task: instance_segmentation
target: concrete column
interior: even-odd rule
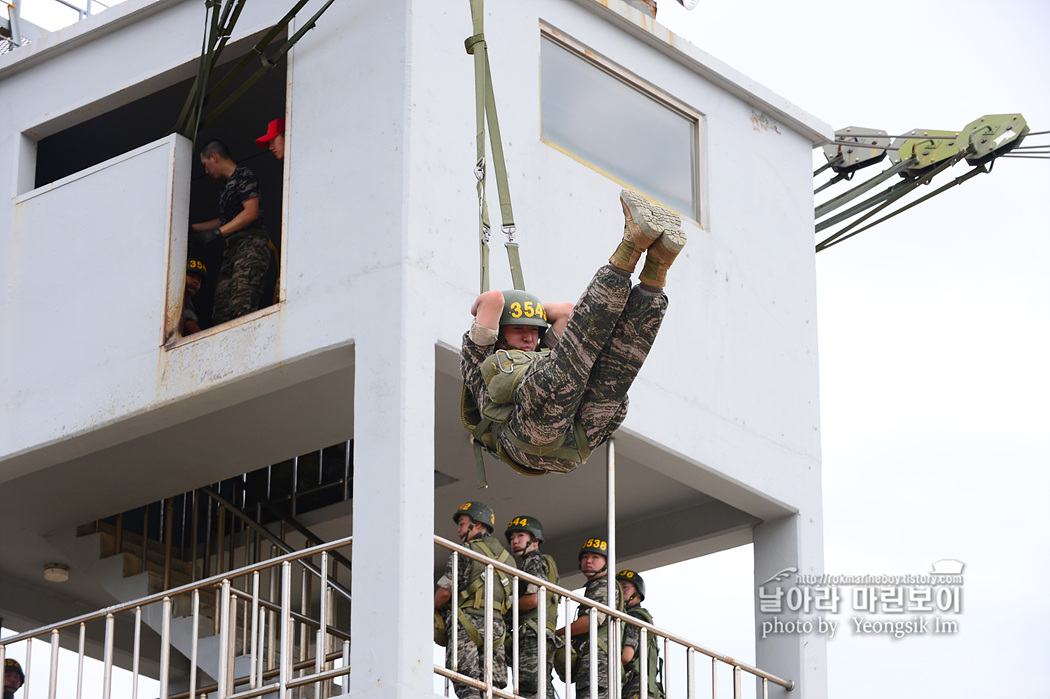
[[[355,698],[409,698],[432,695],[433,663],[432,659],[433,461],[434,343],[425,331],[418,334],[402,332],[410,310],[399,293],[384,297],[377,294],[365,312],[376,315],[364,324],[373,330],[357,344],[355,371],[355,448],[351,638],[351,691]]]
[[[785,592],[795,585],[793,572],[780,582],[766,582],[773,576],[790,567],[808,575],[823,572],[822,536],[817,509],[817,526],[802,526],[811,517],[795,515],[763,523],[754,529],[754,575],[755,585],[756,663],[758,667],[786,679],[794,680],[797,686],[789,693],[778,685],[771,684],[769,696],[796,699],[825,699],[827,695],[826,654],[826,638],[815,630],[810,633],[767,633],[763,639],[763,623],[798,619],[809,620],[815,625],[818,612],[789,611],[785,596],[780,613],[762,613],[758,590],[763,585],[768,593],[780,588]]]

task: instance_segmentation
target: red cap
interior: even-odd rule
[[[256,144],[260,147],[267,147],[268,143],[277,136],[285,132],[285,118],[280,118],[269,122],[267,133],[263,136],[256,139]]]

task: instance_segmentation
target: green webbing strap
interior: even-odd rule
[[[479,197],[481,258],[480,284],[482,292],[489,290],[489,264],[488,243],[491,230],[485,191],[486,179],[486,121],[488,126],[503,228],[507,241],[506,245],[514,288],[520,290],[525,289],[521,267],[518,246],[513,237],[515,229],[508,179],[503,151],[486,42],[484,36],[484,0],[470,0],[474,34],[464,41],[467,53],[473,55],[475,68],[476,136],[477,156],[475,172]]]

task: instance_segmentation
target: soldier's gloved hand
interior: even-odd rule
[[[200,231],[195,231],[193,235],[193,241],[197,244],[203,246],[207,246],[223,237],[219,228],[213,228]]]

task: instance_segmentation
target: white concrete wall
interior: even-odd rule
[[[255,319],[164,350],[158,341],[160,276],[167,269],[156,240],[135,287],[142,313],[105,319],[114,326],[100,334],[97,319],[70,309],[45,329],[44,307],[26,291],[25,270],[48,265],[44,247],[18,250],[27,232],[18,226],[15,199],[0,200],[0,255],[4,295],[0,347],[25,346],[4,358],[4,379],[29,371],[44,385],[17,393],[18,409],[32,415],[63,414],[26,432],[14,429],[12,398],[4,395],[0,458],[221,387],[350,341],[356,346],[355,488],[370,497],[355,499],[355,562],[370,573],[354,576],[354,611],[354,693],[360,696],[417,696],[430,686],[429,596],[432,517],[434,342],[457,347],[478,287],[472,59],[462,49],[471,28],[468,3],[404,2],[336,3],[293,53],[290,68],[282,304]],[[689,466],[651,464],[741,509],[772,519],[798,513],[785,535],[803,573],[822,568],[815,286],[810,158],[812,132],[827,128],[809,117],[810,131],[781,119],[794,109],[774,95],[743,102],[747,81],[694,49],[654,51],[648,28],[627,36],[618,21],[634,15],[612,0],[615,16],[585,2],[541,0],[529,3],[490,3],[487,29],[527,285],[546,300],[573,300],[614,248],[622,228],[617,183],[539,141],[539,25],[545,21],[702,112],[703,226],[686,220],[690,243],[668,276],[671,307],[655,348],[631,394],[633,406],[623,428],[684,457]],[[199,47],[199,2],[131,2],[119,32],[96,31],[94,40],[13,71],[0,58],[0,80],[34,99],[4,99],[0,133],[0,192],[25,192],[28,147],[21,132],[51,132],[113,95],[122,100],[156,75],[184,70]],[[38,368],[33,348],[75,341],[87,345],[86,352],[67,351],[54,379]],[[798,642],[760,655],[779,674],[800,677]],[[281,14],[283,2],[251,2],[238,36]],[[88,232],[92,249],[125,232],[127,207],[115,206],[113,225]],[[113,340],[131,335],[138,363],[99,361]],[[498,233],[493,251],[493,287],[510,286]],[[766,548],[756,545],[756,577],[774,562]],[[118,293],[128,280],[102,280],[91,290]],[[822,647],[805,656],[822,667]],[[144,175],[142,185],[151,189],[161,177]],[[821,696],[816,682],[801,695]],[[88,372],[92,381],[67,381]],[[135,216],[150,217],[145,202]]]

